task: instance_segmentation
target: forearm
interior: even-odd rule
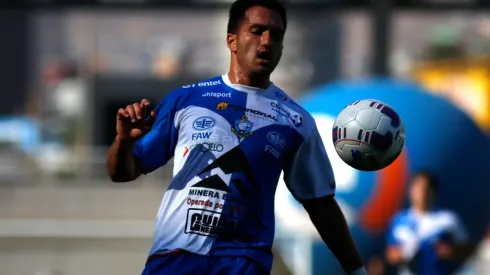
[[[344,216],[341,210],[333,196],[312,200],[310,201],[304,201],[303,204],[323,240],[341,264],[346,273],[350,274],[355,271],[363,268],[363,263],[355,244]]]
[[[131,181],[139,177],[141,173],[138,168],[137,163],[133,154],[134,141],[122,141],[116,138],[109,150],[107,158],[107,167],[108,173],[112,181],[117,182],[126,182]]]

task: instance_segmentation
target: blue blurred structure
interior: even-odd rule
[[[14,147],[18,149],[27,154],[34,154],[38,148],[40,141],[40,129],[39,125],[37,121],[26,117],[8,116],[2,116],[0,119],[0,127],[3,131],[0,131],[0,143],[10,144]]]
[[[393,214],[406,205],[407,176],[421,169],[430,169],[442,180],[437,203],[441,207],[453,210],[459,215],[468,229],[472,241],[479,242],[487,229],[490,212],[490,203],[488,199],[490,192],[490,159],[490,141],[467,115],[444,99],[433,96],[415,84],[388,79],[374,79],[355,82],[340,82],[318,88],[301,101],[303,107],[314,115],[336,174],[338,188],[336,196],[343,209],[364,259],[368,260],[374,255],[382,253],[385,231]],[[403,154],[390,166],[378,172],[361,172],[346,166],[334,152],[332,140],[332,127],[335,117],[345,106],[359,99],[375,99],[391,105],[398,113],[402,119],[406,130],[406,142]],[[311,274],[343,274],[337,261],[321,241],[317,240],[313,246]],[[297,207],[302,207],[295,203],[290,202]]]

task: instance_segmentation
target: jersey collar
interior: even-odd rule
[[[251,93],[265,92],[271,90],[274,86],[275,85],[271,82],[267,89],[265,89],[249,86],[239,84],[235,84],[231,83],[227,72],[226,74],[222,75],[222,79],[225,85],[226,85],[234,89],[242,92]]]

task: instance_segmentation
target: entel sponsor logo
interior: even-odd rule
[[[195,84],[185,85],[181,87],[186,88],[199,87],[207,87],[219,85],[221,84],[220,80],[215,80],[217,81],[208,81],[202,82]]]
[[[207,116],[203,117],[200,117],[196,119],[193,123],[193,129],[200,131],[206,130],[215,126],[216,122],[214,118]]]
[[[267,135],[267,137],[270,143],[276,147],[280,149],[284,148],[286,143],[286,141],[285,139],[280,133],[276,132],[269,132]]]

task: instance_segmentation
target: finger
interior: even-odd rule
[[[133,107],[135,111],[135,114],[137,119],[140,120],[143,118],[140,103],[135,103],[134,102]]]
[[[129,113],[125,110],[126,109],[120,108],[117,113],[117,119],[121,120],[122,119],[126,118],[130,118],[130,117]]]
[[[140,104],[142,115],[145,118],[147,115],[148,109],[151,104],[149,100],[148,99],[145,99],[141,100]]]
[[[153,125],[156,119],[156,111],[152,110],[154,111],[151,111],[148,121],[148,123],[150,126]]]
[[[125,112],[128,112],[132,122],[136,122],[136,115],[133,105],[128,105],[125,110],[127,111]]]

